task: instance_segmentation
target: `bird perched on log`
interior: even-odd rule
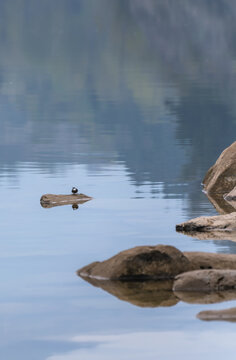
[[[73,187],[71,191],[72,191],[73,195],[74,194],[78,193],[78,189],[75,187]]]

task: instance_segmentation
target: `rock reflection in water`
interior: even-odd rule
[[[191,304],[209,304],[220,303],[225,301],[229,301],[236,300],[236,291],[219,291],[205,292],[201,291],[201,292],[182,291],[174,292],[175,296],[181,301]]]
[[[201,320],[208,321],[223,321],[236,322],[236,307],[233,307],[235,308],[231,308],[222,310],[215,310],[201,311],[201,312],[197,314],[197,318]]]
[[[82,279],[87,281],[92,285],[100,288],[121,300],[128,302],[136,306],[143,307],[168,307],[175,306],[180,301],[190,304],[209,304],[218,303],[226,301],[236,300],[236,291],[227,291],[205,292],[192,292],[188,291],[182,292],[178,291],[174,292],[172,290],[173,284],[173,280],[143,281],[136,281],[102,280],[89,277],[84,277],[78,274]]]
[[[87,277],[83,277],[80,275],[81,277],[92,285],[100,288],[104,290],[113,295],[119,299],[140,307],[167,307],[176,305],[179,301],[174,294],[172,290],[173,280],[150,281],[137,281],[101,280],[93,278]]]
[[[236,211],[236,204],[233,201],[229,202],[225,200],[222,194],[210,194],[206,193],[206,195],[208,199],[213,205],[219,214],[227,214]],[[235,208],[234,205],[234,203],[235,204]]]

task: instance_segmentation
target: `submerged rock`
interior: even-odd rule
[[[235,142],[223,151],[219,157],[216,162],[207,172],[203,181],[205,191],[209,193],[215,193],[222,194],[229,193],[236,185],[236,142]]]
[[[211,216],[207,217],[204,216],[195,218],[181,224],[176,225],[176,231],[183,232],[181,231],[188,232],[205,232],[217,230],[218,231],[236,231],[236,212],[232,212],[232,213],[224,215]]]
[[[158,246],[141,246],[126,250],[119,253],[106,261],[100,262],[95,262],[82,268],[83,269],[78,270],[78,274],[83,277],[90,277],[99,279],[122,280],[142,280],[153,279],[170,278],[182,272],[187,271],[191,268],[190,262],[182,252],[172,246],[156,245]]]
[[[233,308],[221,310],[213,310],[203,311],[199,313],[198,312],[197,318],[201,319],[199,320],[212,321],[223,321],[236,322],[236,307]]]
[[[221,270],[211,269],[213,270],[201,270],[191,271],[178,275],[175,279],[173,286],[173,291],[176,292],[210,292],[230,290],[236,290],[236,270],[229,270],[225,269]],[[235,294],[236,297],[236,291]]]
[[[62,195],[46,194],[41,196],[40,202],[41,206],[45,208],[49,208],[57,206],[68,205],[73,205],[78,204],[76,205],[82,204],[92,199],[92,197],[90,197],[84,194],[78,194]]]

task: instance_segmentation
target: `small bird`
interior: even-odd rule
[[[78,189],[75,187],[73,187],[71,191],[72,191],[73,195],[74,194],[78,193]]]

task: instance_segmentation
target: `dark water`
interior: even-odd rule
[[[207,305],[190,304],[183,302],[167,307],[141,307],[119,299],[77,277],[75,270],[93,261],[106,259],[120,251],[137,245],[154,244],[171,244],[182,250],[195,250],[236,253],[236,244],[223,239],[219,241],[203,241],[175,233],[175,224],[195,216],[216,214],[216,210],[201,191],[201,182],[205,173],[223,149],[235,140],[236,126],[236,3],[231,0],[29,0],[1,0],[0,5],[0,122],[0,206],[1,210],[0,273],[1,288],[0,299],[0,358],[9,360],[146,359],[209,359],[209,355],[217,359],[233,357],[236,325],[223,322],[204,322],[195,318],[200,310],[232,307],[236,302]],[[68,206],[45,209],[40,206],[39,199],[43,193],[68,193],[74,185],[94,199],[75,210]]]

